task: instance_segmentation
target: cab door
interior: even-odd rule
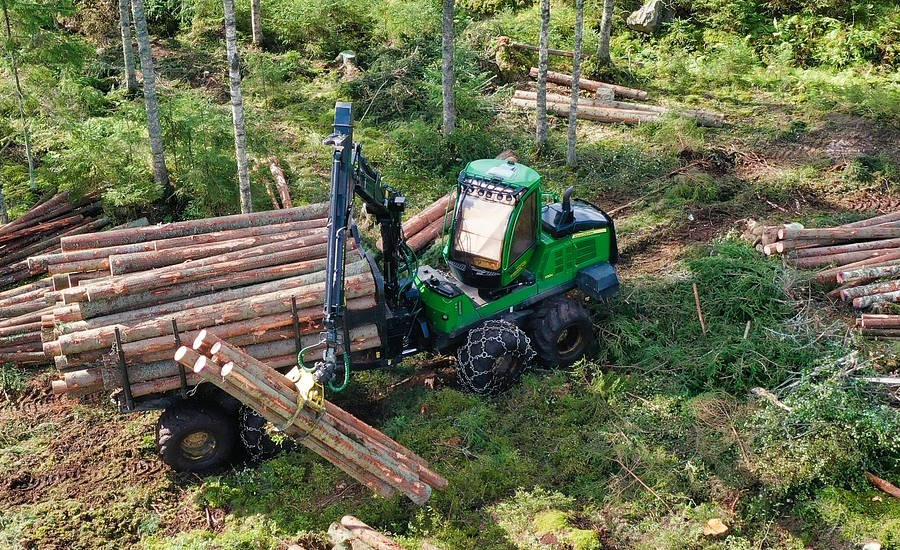
[[[539,195],[536,190],[532,190],[526,197],[520,200],[520,206],[514,220],[510,225],[506,239],[507,244],[505,253],[503,274],[501,286],[505,286],[516,280],[528,264],[535,252],[538,239],[540,205],[539,200]]]

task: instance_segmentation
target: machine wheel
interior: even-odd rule
[[[237,440],[235,420],[218,406],[211,404],[202,404],[186,403],[167,409],[160,417],[157,425],[156,440],[159,451],[164,461],[177,471],[198,473],[213,471],[227,465],[232,457]]]
[[[534,358],[535,354],[529,338],[523,331],[513,324],[503,320],[489,320],[469,331],[465,342],[459,349],[457,355],[458,362],[456,370],[459,383],[464,389],[480,395],[493,395],[504,391],[517,382],[525,369]]]
[[[248,460],[253,464],[273,457],[281,451],[282,447],[272,439],[267,429],[267,420],[249,407],[242,406],[239,411],[239,436]]]
[[[574,300],[562,296],[547,301],[536,309],[529,324],[529,332],[532,336],[539,360],[544,365],[552,368],[569,367],[582,357],[595,340],[593,325],[590,316],[583,306]]]

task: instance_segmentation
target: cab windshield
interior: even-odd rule
[[[501,262],[504,240],[510,217],[515,205],[514,199],[486,198],[467,193],[463,196],[459,209],[451,259],[484,269],[500,271]]]

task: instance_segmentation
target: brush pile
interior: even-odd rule
[[[97,231],[108,224],[108,220],[102,216],[102,206],[96,198],[88,197],[78,201],[70,200],[70,193],[64,192],[56,195],[39,204],[17,219],[0,227],[0,288],[15,284],[40,274],[28,270],[27,260],[29,256],[58,250],[60,241],[63,237]]]
[[[724,125],[724,115],[716,112],[687,109],[674,109],[666,107],[624,101],[620,99],[646,100],[648,96],[647,91],[583,78],[579,80],[579,90],[591,93],[594,97],[579,97],[576,118],[600,122],[636,124],[660,121],[663,115],[671,113],[695,120],[699,125],[718,127]],[[567,74],[548,71],[547,82],[556,85],[555,91],[548,88],[547,99],[547,113],[565,117],[569,115],[573,77]],[[537,109],[537,92],[533,90],[516,90],[511,101],[514,106],[530,109]],[[537,79],[539,69],[532,67],[529,74],[532,79]]]
[[[426,461],[381,432],[328,401],[304,401],[309,393],[299,394],[298,389],[299,372],[295,370],[291,376],[286,376],[207,331],[201,331],[193,341],[193,349],[183,346],[174,353],[175,360],[191,370],[193,375],[212,383],[253,409],[272,423],[376,493],[387,498],[400,491],[417,504],[424,504],[429,498],[433,488],[444,489],[448,481],[431,470]]]
[[[747,234],[765,255],[781,254],[786,264],[802,269],[819,268],[816,278],[819,283],[833,287],[827,296],[850,304],[856,311],[870,311],[857,319],[856,325],[864,335],[876,337],[900,338],[900,315],[881,314],[900,301],[900,212],[894,212],[839,226],[824,228],[807,228],[795,223],[776,226],[766,226],[750,221]]]
[[[181,378],[181,369],[171,360],[179,339],[193,338],[202,327],[243,347],[254,357],[275,368],[295,366],[298,349],[318,343],[321,326],[327,234],[327,204],[317,204],[282,210],[189,221],[63,238],[62,252],[30,258],[32,265],[43,266],[56,277],[79,278],[77,284],[53,293],[51,308],[40,316],[37,324],[43,340],[42,349],[62,373],[61,379],[53,382],[54,392],[78,395],[123,389],[127,398],[173,390],[199,380],[195,377]],[[355,262],[348,257],[346,292],[350,314],[375,307],[375,285],[368,263],[359,256]],[[360,323],[350,325],[351,350],[368,350],[381,345],[375,325]],[[314,360],[317,350],[308,351],[305,359]]]

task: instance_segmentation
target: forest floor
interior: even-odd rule
[[[817,223],[845,220],[900,207],[900,131],[839,104],[824,108],[794,103],[789,93],[752,92],[697,100],[727,113],[728,127],[705,130],[674,120],[640,128],[579,123],[580,171],[568,172],[563,161],[565,120],[552,118],[552,147],[545,157],[522,154],[557,190],[575,184],[578,195],[617,213],[623,289],[618,299],[597,308],[598,352],[571,372],[533,371],[506,395],[485,400],[459,391],[447,360],[411,360],[391,371],[361,373],[337,402],[418,452],[450,479],[450,486],[420,509],[399,498],[380,500],[307,451],[288,451],[260,465],[243,465],[207,478],[173,473],[155,454],[155,413],[121,415],[100,397],[82,403],[48,394],[52,371],[4,371],[0,426],[0,547],[51,549],[126,548],[281,548],[292,542],[311,549],[328,548],[322,535],[331,522],[350,512],[415,549],[427,540],[442,548],[763,548],[852,548],[876,538],[887,548],[900,546],[900,503],[866,486],[861,468],[877,463],[881,424],[840,417],[845,410],[880,419],[892,402],[890,395],[867,393],[863,400],[838,378],[808,379],[817,366],[842,366],[847,357],[863,357],[874,372],[890,372],[897,366],[893,348],[853,340],[840,308],[826,303],[804,276],[764,258],[735,238],[747,219]],[[325,95],[296,110],[291,104],[266,109],[281,141],[290,146],[293,171],[310,180],[309,195],[322,194],[326,167],[297,122],[326,118],[330,95]],[[533,122],[529,114],[507,108],[508,88],[496,92],[500,146],[528,144]],[[163,78],[185,78],[192,86],[224,89],[195,65],[190,76],[174,72],[186,64],[176,49],[160,50]],[[769,383],[804,416],[796,418],[750,396],[748,388]],[[710,336],[700,332],[690,291],[692,281],[699,284],[710,323]],[[414,204],[421,206],[445,191],[446,180],[417,189]],[[394,152],[379,141],[373,157],[391,171]],[[549,539],[538,520],[550,510],[562,514]],[[717,538],[702,534],[710,519],[721,519],[729,531]],[[250,82],[250,113],[265,109]],[[835,406],[832,417],[815,407],[825,401]],[[746,320],[752,321],[751,338],[740,339]],[[360,125],[363,141],[380,130]],[[400,187],[415,180],[415,175],[400,178]],[[885,464],[885,477],[900,473]]]

